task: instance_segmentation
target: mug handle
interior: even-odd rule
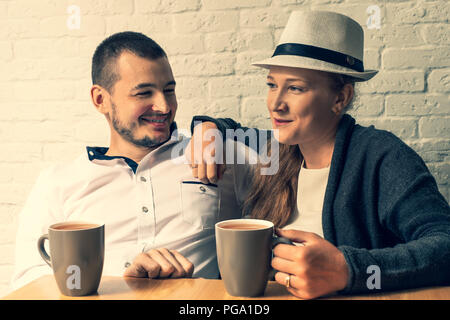
[[[274,235],[272,239],[272,249],[279,244],[295,245],[294,244],[291,240],[290,240],[286,238]],[[268,279],[269,281],[273,281],[275,278],[275,274],[277,271],[270,266],[270,270],[269,272]]]
[[[38,240],[37,244],[39,253],[45,262],[52,268],[50,256],[47,253],[44,246],[45,240],[49,240],[48,234],[43,234]]]
[[[279,244],[283,244],[294,245],[294,243],[290,240],[284,237],[281,237],[274,235],[272,239],[272,249]]]

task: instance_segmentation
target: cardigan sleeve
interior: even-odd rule
[[[239,141],[243,143],[248,147],[255,151],[259,152],[266,149],[263,149],[267,142],[273,139],[272,131],[254,128],[246,127],[242,126],[241,124],[230,118],[214,118],[207,116],[194,116],[191,122],[191,134],[192,134],[196,125],[202,122],[212,122],[215,124],[222,135],[224,141],[228,138],[235,141]]]
[[[194,116],[191,122],[191,133],[193,133],[194,128],[198,123],[207,122],[213,122],[218,128],[222,134],[224,138],[226,134],[226,130],[229,129],[235,130],[240,128],[245,130],[249,128],[242,127],[241,124],[230,118],[215,118],[207,116],[195,115],[197,116]]]
[[[421,157],[405,144],[399,143],[389,147],[389,152],[383,153],[376,165],[378,169],[376,177],[372,183],[378,186],[378,201],[375,205],[378,211],[378,220],[387,234],[398,239],[397,244],[391,247],[367,249],[350,246],[342,246],[338,247],[343,253],[349,266],[350,278],[343,293],[354,293],[395,290],[419,287],[450,284],[450,208],[447,201],[439,192],[435,180],[427,168]],[[390,139],[386,140],[388,144]]]

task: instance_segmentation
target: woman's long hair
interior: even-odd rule
[[[277,173],[272,175],[260,175],[262,165],[258,163],[253,179],[251,188],[244,205],[244,213],[249,214],[252,218],[269,220],[273,222],[275,226],[280,227],[286,224],[286,223],[296,207],[298,176],[301,164],[303,158],[300,152],[298,145],[289,145],[279,144],[279,159],[275,157],[279,162],[279,168]],[[270,144],[267,149],[270,150]]]
[[[298,145],[287,145],[279,143],[279,157],[270,157],[276,161],[279,161],[279,168],[277,173],[272,175],[260,175],[262,166],[270,166],[270,164],[266,165],[258,164],[256,168],[249,193],[244,203],[243,211],[245,215],[250,215],[252,218],[270,220],[277,227],[283,227],[287,222],[296,209],[297,203],[297,197],[298,177],[303,157]],[[355,80],[348,76],[330,73],[331,84],[331,89],[339,92],[348,82],[354,86]],[[347,111],[351,106],[351,101],[346,107],[343,112]],[[271,153],[270,143],[267,149]]]

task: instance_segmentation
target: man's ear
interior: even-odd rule
[[[347,105],[352,101],[354,93],[354,88],[352,84],[348,83],[349,84],[345,84],[341,91],[338,93],[337,98],[335,104],[332,108],[332,110],[336,115],[340,115]]]
[[[98,85],[93,85],[90,92],[92,101],[96,109],[101,113],[105,115],[107,115],[108,114],[110,110],[109,95],[108,91],[104,88]]]

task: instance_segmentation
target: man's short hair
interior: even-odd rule
[[[141,33],[135,32],[127,31],[114,34],[110,36],[101,42],[96,49],[92,59],[92,70],[91,74],[92,78],[92,83],[103,87],[110,92],[112,92],[113,85],[121,78],[117,71],[116,64],[117,59],[125,50],[140,57],[146,58],[150,60],[155,60],[162,57],[168,57],[164,51],[155,41]]]

